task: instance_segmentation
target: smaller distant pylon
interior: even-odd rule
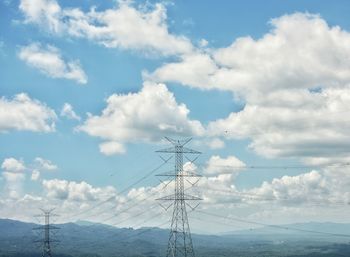
[[[60,242],[57,240],[53,240],[51,237],[51,231],[59,229],[59,228],[50,224],[50,218],[54,216],[59,216],[57,215],[52,213],[54,209],[49,210],[39,209],[44,213],[37,215],[34,216],[44,218],[44,225],[43,225],[33,228],[33,230],[39,230],[43,232],[43,238],[39,240],[34,241],[34,242],[39,243],[41,243],[42,251],[42,257],[52,257],[51,244],[55,242]]]

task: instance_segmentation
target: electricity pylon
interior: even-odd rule
[[[42,257],[52,257],[51,248],[51,243],[60,241],[51,239],[51,230],[55,230],[59,229],[59,228],[50,224],[50,217],[55,216],[59,216],[55,214],[52,214],[53,209],[49,210],[45,210],[41,209],[41,211],[44,213],[39,215],[35,215],[35,217],[44,217],[45,224],[44,225],[33,228],[33,230],[39,230],[43,231],[43,239],[34,241],[34,242],[43,244],[42,245]]]
[[[159,174],[156,176],[175,177],[175,190],[174,194],[157,199],[157,200],[172,201],[172,204],[168,208],[173,204],[173,211],[170,234],[169,237],[166,257],[195,257],[186,208],[186,205],[193,209],[193,207],[185,201],[197,201],[202,199],[197,197],[185,194],[185,180],[192,178],[197,178],[197,181],[193,183],[189,182],[193,185],[198,182],[200,176],[191,171],[184,170],[184,154],[188,154],[197,155],[195,159],[192,160],[188,159],[190,163],[193,163],[200,153],[200,152],[184,147],[191,139],[183,140],[175,140],[166,137],[166,139],[174,146],[169,148],[157,151],[155,152],[164,153],[173,153],[175,156],[175,167],[174,171]]]

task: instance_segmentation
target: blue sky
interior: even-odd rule
[[[268,197],[290,197],[292,201],[331,203],[338,194],[344,195],[343,203],[349,201],[347,192],[332,192],[333,188],[341,188],[338,171],[330,171],[327,165],[342,164],[348,161],[346,129],[348,125],[341,114],[347,111],[350,79],[348,72],[349,62],[350,22],[348,18],[350,4],[346,1],[204,1],[128,2],[104,1],[57,1],[53,0],[19,1],[10,0],[0,2],[0,97],[0,157],[3,175],[0,181],[2,197],[12,199],[1,203],[0,216],[29,219],[29,214],[20,215],[3,210],[30,195],[38,206],[41,200],[53,200],[67,204],[67,212],[76,204],[82,209],[103,199],[87,200],[85,193],[107,190],[111,186],[117,193],[161,163],[161,159],[154,151],[165,146],[162,136],[193,137],[192,147],[204,152],[198,161],[199,170],[207,176],[204,188],[210,181],[228,189]],[[234,166],[241,161],[246,165],[279,166],[301,165],[301,169],[246,169],[240,172],[228,170],[226,166]],[[251,219],[272,217],[260,212],[259,206],[244,206],[241,215],[251,215]],[[346,221],[333,211],[317,217],[314,210],[306,219]],[[135,190],[153,190],[159,181],[152,176],[136,186]],[[286,213],[290,207],[293,213],[304,212],[304,207],[280,203]],[[218,208],[225,197],[219,194],[216,199],[207,199]],[[293,215],[279,222],[300,221]],[[27,100],[15,100],[17,94],[26,94]],[[86,190],[79,190],[82,181],[88,185]],[[305,194],[292,198],[300,189]],[[327,117],[334,113],[334,117],[327,124]],[[70,107],[64,112],[62,107],[66,104]],[[213,156],[220,159],[214,164]],[[34,169],[39,175],[33,177]]]

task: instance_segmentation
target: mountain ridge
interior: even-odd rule
[[[159,257],[164,256],[167,245],[169,230],[155,227],[131,228],[121,228],[103,224],[81,221],[75,223],[54,224],[61,229],[54,237],[62,241],[57,245],[53,245],[53,249],[61,256],[99,256],[103,257],[122,256],[128,257],[139,256]],[[299,232],[282,231],[278,234],[269,227],[260,228],[252,230],[245,230],[224,235],[212,235],[192,234],[193,243],[198,252],[198,257],[216,256],[230,256],[234,253],[240,256],[255,256],[262,252],[272,251],[269,256],[275,256],[273,252],[278,252],[279,256],[290,256],[281,254],[299,249],[301,253],[323,252],[325,246],[336,251],[350,251],[350,224],[336,223],[324,223],[324,227],[331,227],[336,230],[342,227],[344,231],[349,228],[349,238],[335,237],[328,235],[311,234]],[[26,257],[37,256],[40,252],[39,245],[34,245],[33,241],[42,238],[31,229],[38,224],[8,219],[0,219],[0,257],[7,256],[15,257],[19,256]],[[323,223],[300,223],[296,224],[289,224],[288,227],[302,227],[306,228],[317,227],[321,230]]]

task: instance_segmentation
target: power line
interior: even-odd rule
[[[350,166],[350,162],[345,162],[341,163],[324,164],[314,165],[264,165],[221,165],[217,164],[217,165],[210,164],[211,167],[226,168],[230,168],[240,170],[262,169],[276,169],[283,170],[304,169],[314,169],[318,168],[337,167],[346,167]],[[209,166],[208,163],[199,163],[198,166],[203,168]]]
[[[131,216],[128,217],[115,223],[111,224],[110,225],[114,226],[122,223],[126,221],[140,216],[146,213],[146,212],[143,211],[135,215]],[[151,205],[148,209],[148,211],[154,209],[156,207],[158,207],[158,204],[155,204]]]
[[[214,188],[206,187],[203,191],[209,190],[210,191],[218,192],[236,195],[241,197],[241,199],[258,200],[268,201],[285,202],[293,200],[292,198],[283,197],[275,198],[271,197],[271,198],[266,197],[256,194],[244,192],[239,192]],[[334,202],[324,202],[308,201],[310,202],[305,202],[312,205],[319,205],[317,206],[324,205],[329,205],[329,204],[342,206],[346,206],[350,205],[350,203],[340,202],[342,201]]]
[[[123,239],[127,239],[138,236],[139,235],[147,232],[152,230],[153,229],[152,227],[147,229],[146,229],[135,235],[132,235],[126,238]],[[153,217],[143,222],[143,224],[147,223],[149,221],[162,215],[162,213],[158,213],[160,214],[156,215]],[[167,222],[164,222],[158,225],[155,226],[157,227],[161,227],[169,223],[169,221],[165,221]],[[188,214],[194,211],[195,210],[190,210],[188,213]]]
[[[156,214],[152,215],[152,217],[146,219],[138,223],[137,222],[135,226],[135,223],[134,226],[135,228],[148,223],[150,220],[153,220],[163,215],[163,212],[159,212]]]
[[[139,206],[139,202],[143,202],[151,198],[160,192],[157,190],[158,191],[154,191],[153,193],[142,199],[138,200],[134,204],[123,210],[119,211],[111,216],[103,220],[98,223],[86,226],[83,227],[91,227],[99,225],[101,222],[102,224],[105,223],[107,221],[119,216],[120,215],[127,212],[128,211],[133,208]],[[133,201],[139,196],[143,194],[143,192],[141,192],[132,199],[131,197],[127,202]],[[120,221],[117,222],[112,224],[108,224],[114,226],[121,223]],[[152,206],[148,209],[151,209],[156,206],[158,206],[158,204],[153,204],[155,205],[150,205]],[[190,190],[193,186],[190,187],[185,189],[185,191],[186,191]],[[125,219],[126,220],[133,218],[133,216],[132,216]],[[140,216],[140,215],[146,213],[144,212],[143,212],[139,215],[137,214],[136,216]]]
[[[80,216],[95,209],[112,200],[116,198],[115,197],[124,193],[132,188],[136,185],[138,184],[149,177],[155,172],[164,166],[168,161],[169,160],[167,160],[157,167],[153,169],[145,175],[130,185],[125,188],[121,191],[105,200],[87,209],[77,213],[67,216],[65,216],[65,219],[69,219],[75,217]]]
[[[150,228],[148,228],[143,230],[136,234],[132,235],[129,236],[124,238],[124,240],[127,240],[131,238],[136,237],[140,235],[148,232],[152,230],[153,229],[155,228],[152,227]],[[169,220],[166,221],[161,223],[155,226],[157,227],[161,227],[169,223]]]
[[[157,218],[162,215],[162,213],[158,213],[158,214],[151,216],[153,217],[147,218],[148,219],[142,221],[139,225],[145,224],[152,220],[156,219]],[[108,237],[109,238],[117,236],[121,236],[125,235],[128,231],[120,231],[115,233],[114,233],[110,235],[107,235],[106,238]],[[152,228],[148,228],[150,229],[146,229],[146,231],[141,231],[141,233],[137,233],[137,234],[126,237],[123,237],[123,240],[126,240],[133,237],[137,236],[146,232],[150,230],[152,230]],[[168,223],[170,221],[165,221],[167,222],[164,222],[159,225],[157,225],[157,227],[162,226]],[[134,217],[139,216],[141,215],[138,214],[136,215],[134,215]],[[143,215],[146,212],[142,212]]]
[[[211,166],[224,168],[241,169],[302,169],[322,167],[339,167],[350,166],[350,163],[339,163],[339,164],[317,165],[318,166],[304,165],[296,165],[282,166],[260,165],[248,165],[244,166],[234,165],[213,165]],[[146,179],[166,164],[169,160],[164,160],[164,162],[160,165],[139,179],[116,194],[97,204],[87,209],[77,213],[64,217],[65,219],[69,219],[75,217],[80,216],[97,208],[108,202],[112,201],[115,197],[124,193],[132,188],[141,182]],[[101,214],[101,212],[99,213],[92,216],[95,216]],[[202,164],[201,166],[208,165],[206,164]]]
[[[345,237],[350,238],[350,234],[341,234],[325,232],[312,230],[302,229],[281,225],[273,225],[259,222],[242,219],[241,218],[227,217],[217,214],[207,212],[199,210],[195,211],[198,213],[202,213],[213,217],[226,219],[235,221],[243,223],[258,225],[268,227],[285,230],[289,230],[301,232],[305,233],[309,233],[325,235],[333,236],[338,237]]]
[[[139,202],[143,202],[143,201],[147,200],[157,194],[160,191],[156,191],[144,198],[139,200],[132,205],[127,208],[112,215],[101,221],[99,222],[102,223],[103,223],[112,219],[118,216],[123,213],[124,213],[137,206],[139,206]],[[134,201],[139,196],[143,194],[143,192],[141,192],[133,198],[128,199],[127,201],[122,204],[125,204]],[[97,216],[106,212],[107,211],[105,210],[101,212],[91,216],[90,214],[89,218]],[[115,204],[112,208],[106,210],[109,211],[112,210],[117,206]],[[96,225],[94,224],[95,225],[90,225],[92,226]]]
[[[139,202],[144,202],[144,201],[149,199],[158,193],[160,192],[158,191],[159,190],[155,191],[146,197],[142,199],[138,200],[134,204],[123,210],[118,212],[98,223],[86,226],[83,227],[86,228],[87,228],[100,225],[100,224],[112,219],[120,215],[121,214],[125,213],[131,209],[137,206],[139,206]],[[145,193],[141,192],[135,196],[134,197],[129,199],[125,202],[123,204],[134,201],[140,196],[144,194]],[[96,214],[88,217],[93,217],[104,213],[106,211],[102,211],[102,212]],[[118,224],[122,222],[118,222],[109,225],[113,225],[113,226]],[[111,207],[113,208],[107,209],[110,210],[114,209],[115,206]],[[186,188],[185,191],[186,191],[192,188],[190,187],[191,188]],[[127,220],[134,217],[132,216],[126,219]],[[170,158],[167,160],[163,160],[166,162],[170,160]],[[140,213],[143,214],[144,212]],[[163,166],[165,164],[164,162]]]
[[[151,198],[158,193],[159,193],[158,189],[157,191],[155,191],[151,194],[144,198],[139,200],[132,205],[125,209],[118,212],[107,218],[103,220],[98,223],[86,226],[83,227],[86,228],[95,226],[100,225],[101,222],[102,224],[109,220],[110,220],[120,215],[121,214],[125,213],[131,209],[138,206],[140,202],[143,202]],[[139,196],[143,194],[143,192],[141,192],[132,199],[131,197],[127,202],[133,201]],[[114,226],[118,224],[123,223],[119,221],[117,222],[112,224],[108,224]],[[193,185],[190,187],[185,189],[185,191],[186,191],[190,190],[193,186]],[[158,206],[156,203],[155,205],[151,205],[150,209],[151,209],[156,206]],[[133,216],[127,218],[123,221],[133,218]],[[137,216],[141,216],[139,215],[146,213],[144,212],[141,213],[136,215]],[[125,202],[124,203],[125,205]]]
[[[121,214],[125,213],[131,209],[139,205],[140,202],[143,202],[151,198],[158,193],[159,193],[159,190],[157,190],[155,191],[146,197],[142,199],[138,200],[132,205],[125,209],[118,212],[107,218],[103,220],[98,223],[92,224],[93,225],[84,226],[84,228],[89,228],[95,226],[97,226],[120,215]],[[141,192],[135,196],[134,197],[129,199],[125,202],[123,204],[134,201],[140,196],[144,194],[145,193]],[[101,214],[105,212],[106,211],[102,211],[102,212],[96,214],[92,216],[88,216],[91,217],[96,216]],[[113,226],[122,223],[119,221],[113,224],[108,224]],[[123,221],[133,218],[133,216],[131,216]],[[136,216],[140,216],[142,214],[146,213],[144,212],[143,212],[139,215],[138,213]],[[115,205],[114,207],[113,207],[107,210],[111,210],[114,209]],[[190,187],[191,188],[186,188],[185,191],[186,191],[192,188]],[[157,204],[153,206],[157,206]],[[167,161],[170,160],[169,158]]]
[[[225,222],[221,222],[217,220],[213,220],[205,219],[205,220],[199,217],[193,216],[190,218],[200,221],[207,222],[215,224],[217,224],[227,227],[228,225],[232,225]],[[242,229],[245,227],[241,226]]]

